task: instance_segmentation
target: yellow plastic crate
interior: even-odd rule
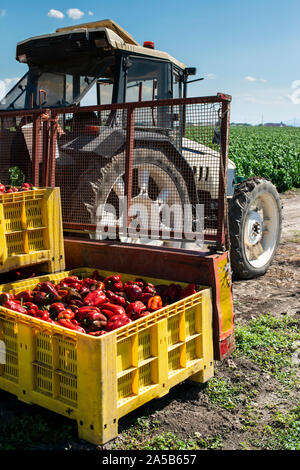
[[[62,223],[60,195],[60,188],[43,188],[35,190],[12,193],[0,194],[0,273],[6,272],[23,267],[33,265],[38,265],[37,269],[42,272],[58,272],[65,269],[65,264]]]
[[[169,389],[188,378],[197,382],[205,382],[214,375],[211,289],[203,286],[199,292],[112,332],[99,337],[93,337],[55,325],[0,307],[0,341],[6,352],[4,364],[0,365],[0,388],[14,394],[22,401],[36,404],[77,421],[79,437],[95,444],[102,444],[118,436],[118,419],[154,398],[160,397],[168,393]],[[0,291],[5,292],[17,293],[45,280],[60,281],[64,276],[81,273],[86,276],[95,270],[88,268],[82,268],[58,274],[43,276],[12,284],[0,286]],[[149,282],[169,285],[170,281],[143,277]],[[122,280],[134,280],[136,276],[122,274]],[[114,273],[98,270],[103,277]]]

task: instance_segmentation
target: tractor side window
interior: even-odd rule
[[[37,90],[45,90],[46,95],[42,97],[42,106],[55,106],[64,104],[62,101],[64,94],[65,74],[44,73],[39,76]]]
[[[147,101],[151,101],[153,100],[167,98],[167,87],[164,79],[166,67],[166,64],[162,62],[148,59],[143,59],[132,57],[128,60],[130,61],[129,67],[127,71],[126,96],[126,102]]]
[[[109,105],[112,103],[113,83],[107,80],[98,80],[90,89],[84,97],[81,102],[81,106],[104,105]]]
[[[173,97],[174,99],[183,97],[182,96],[181,89],[181,86],[182,84],[180,75],[175,71],[174,70],[173,77]]]
[[[114,83],[111,81],[102,80],[104,81],[98,81],[97,87],[98,85],[99,89],[98,96],[99,98],[99,105],[108,105],[112,103],[113,89]]]
[[[45,92],[42,97],[42,107],[66,106],[77,102],[80,96],[88,91],[95,78],[76,74],[73,75],[60,73],[44,72],[38,77],[37,84],[37,102],[39,99],[39,90],[44,90]],[[38,101],[35,105],[39,105]]]
[[[3,98],[2,94],[4,94],[5,88],[0,86],[0,110],[11,110],[24,109],[26,106],[26,94],[28,82],[28,72]],[[5,85],[5,82],[2,83]]]

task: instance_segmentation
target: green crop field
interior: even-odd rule
[[[231,126],[230,130],[229,145],[229,157],[235,164],[237,168],[236,172],[238,176],[242,176],[246,177],[257,176],[265,177],[273,182],[279,192],[282,192],[296,187],[300,187],[300,128],[286,127],[241,126]],[[213,128],[210,128],[210,134],[208,140],[208,132],[203,132],[203,127],[195,127],[193,128],[187,128],[186,137],[196,141],[201,141],[206,145],[212,141],[213,132]],[[216,150],[217,146],[211,144],[210,146]],[[200,138],[205,134],[205,139]]]
[[[272,181],[280,192],[296,187],[300,187],[300,128],[284,127],[280,128],[272,127],[232,126],[230,130],[229,158],[233,160],[237,167],[237,174],[243,176],[262,176]]]

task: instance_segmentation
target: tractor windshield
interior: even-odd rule
[[[28,72],[7,94],[6,96],[1,99],[0,104],[0,110],[16,110],[25,108],[25,104],[26,92],[28,80]]]
[[[103,64],[100,63],[96,76],[85,75],[82,71],[68,73],[68,70],[64,71],[53,71],[56,67],[47,67],[48,71],[42,71],[37,67],[30,67],[29,71],[7,94],[0,102],[0,110],[16,110],[36,108],[41,107],[45,108],[62,107],[74,105],[79,105],[81,100],[100,77],[112,80],[113,76],[111,68],[112,64],[108,64],[106,60]]]

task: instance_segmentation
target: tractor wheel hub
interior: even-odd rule
[[[249,215],[248,221],[247,234],[248,244],[250,245],[254,245],[258,243],[262,238],[263,232],[263,221],[259,213],[255,211],[251,211]]]

